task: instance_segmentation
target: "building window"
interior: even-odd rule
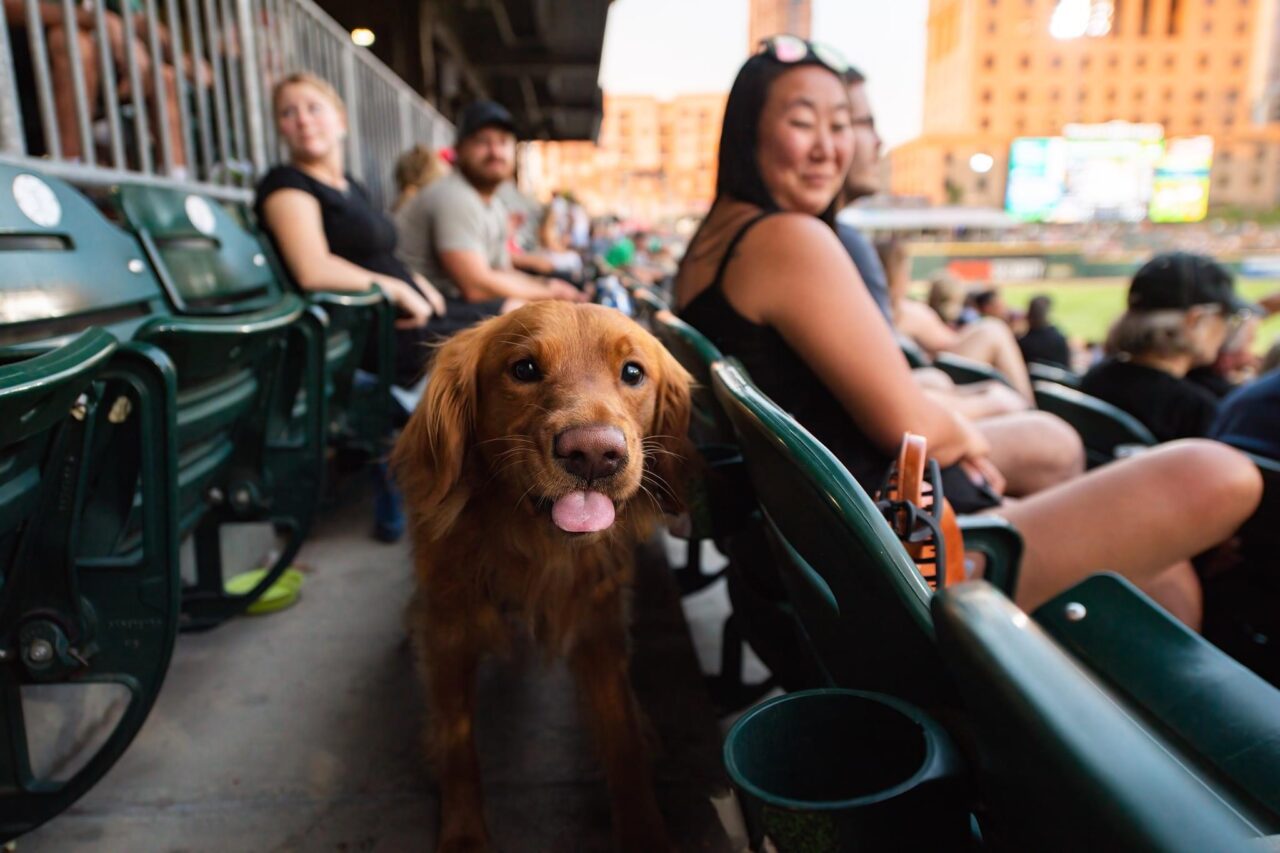
[[[1172,100],[1173,94],[1172,88],[1166,87],[1163,91],[1162,96],[1164,101],[1168,101]]]
[[[1233,68],[1238,68],[1242,66],[1243,62],[1243,56],[1238,53],[1233,55],[1231,64]]]
[[[1145,69],[1147,62],[1147,58],[1145,54],[1139,54],[1135,60],[1135,67],[1138,69]]]
[[[1209,35],[1213,30],[1213,25],[1211,20],[1205,20],[1202,25],[1202,32]]]
[[[1197,102],[1202,102],[1205,100],[1206,94],[1205,90],[1201,89],[1197,89],[1193,94],[1193,99]]]
[[[1049,98],[1051,102],[1056,103],[1060,100],[1060,91],[1056,88],[1052,88],[1049,93]]]
[[[1015,96],[1016,101],[1020,103],[1025,103],[1027,99],[1027,91],[1025,88],[1021,88],[1016,91]]]
[[[995,34],[997,29],[996,22],[994,19],[988,21],[986,28],[987,34]]]
[[[978,192],[986,192],[988,187],[988,181],[985,175],[983,176],[979,176],[975,181],[975,190]]]
[[[1119,59],[1117,55],[1111,54],[1108,58],[1107,64],[1109,68],[1114,69],[1118,67],[1119,63]]]
[[[1165,55],[1164,62],[1164,67],[1167,69],[1172,69],[1175,64],[1175,57],[1173,54]]]
[[[1091,59],[1088,55],[1081,57],[1080,64],[1081,69],[1084,70],[1089,68],[1091,64]]]
[[[1200,68],[1207,68],[1209,63],[1209,57],[1207,53],[1201,53],[1198,57],[1197,63]]]
[[[1019,59],[1019,66],[1024,69],[1030,68],[1030,58],[1028,54],[1022,54]]]
[[[1237,23],[1236,30],[1236,34],[1243,34],[1247,32],[1248,28],[1247,22],[1244,20],[1242,20]]]
[[[989,70],[994,67],[994,57],[992,54],[988,54],[984,57],[983,64],[984,68]]]
[[[1219,175],[1218,186],[1222,189],[1228,189],[1230,185],[1230,181],[1228,175]]]
[[[1060,55],[1055,55],[1051,57],[1050,65],[1052,69],[1057,69],[1061,68],[1062,64],[1062,59]]]
[[[988,130],[990,126],[990,122],[989,118],[985,116],[980,119],[980,128],[983,130]]]
[[[992,93],[990,89],[984,89],[981,94],[981,99],[982,103],[990,103],[992,98]]]
[[[1087,89],[1081,89],[1077,91],[1076,100],[1082,103],[1087,99]]]
[[[1115,102],[1117,94],[1115,88],[1109,88],[1106,92],[1106,102],[1110,104]]]
[[[1262,176],[1256,172],[1251,175],[1251,185],[1255,187],[1260,186],[1262,182]]]

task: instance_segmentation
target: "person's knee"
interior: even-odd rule
[[[1085,449],[1078,432],[1063,419],[1049,412],[1035,412],[1035,429],[1047,448],[1046,463],[1057,472],[1061,480],[1070,479],[1083,473],[1086,461]]]
[[[1203,439],[1193,439],[1169,443],[1149,453],[1167,456],[1177,462],[1166,465],[1170,480],[1164,485],[1168,496],[1180,495],[1196,519],[1217,518],[1242,522],[1256,509],[1262,493],[1262,478],[1256,466],[1247,456],[1221,443]]]

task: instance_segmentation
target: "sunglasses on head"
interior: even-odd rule
[[[812,58],[835,73],[843,75],[849,70],[850,65],[839,52],[830,46],[815,42],[810,42],[796,36],[787,34],[779,34],[761,40],[758,52],[766,54],[782,64],[796,64]]]

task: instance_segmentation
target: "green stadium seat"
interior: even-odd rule
[[[175,450],[173,429],[176,380],[172,362],[156,347],[141,343],[119,345],[111,334],[94,326],[58,345],[0,348],[0,612],[0,842],[8,842],[68,808],[109,770],[142,726],[164,680],[179,625],[178,541],[174,521]],[[24,717],[24,691],[57,686],[63,697],[77,685],[112,685],[128,696],[119,714],[107,721],[95,750],[65,778],[33,763],[30,739],[43,720]],[[17,232],[5,227],[0,243]],[[131,533],[119,547],[122,531]]]
[[[1037,380],[1053,382],[1071,388],[1078,388],[1081,378],[1079,374],[1061,367],[1032,361],[1027,364],[1028,373],[1033,382]]]
[[[1151,446],[1157,443],[1156,439],[1140,421],[1117,407],[1072,388],[1054,382],[1036,381],[1033,385],[1037,407],[1065,419],[1079,434],[1086,449],[1087,468],[1095,468],[1114,460],[1125,447]]]
[[[887,693],[927,707],[949,703],[956,695],[938,656],[929,606],[932,591],[875,504],[832,453],[753,385],[740,368],[726,360],[712,366],[713,390],[739,437],[748,469],[777,554],[789,599],[831,680],[839,686]],[[1015,587],[1020,549],[1016,532],[997,518],[984,518],[982,535],[1003,543],[1004,561],[989,561],[986,575],[1009,591]]]
[[[285,294],[269,305],[245,313],[204,316],[175,316],[138,240],[105,219],[89,200],[60,180],[0,164],[0,186],[23,187],[0,197],[0,255],[7,270],[0,287],[6,310],[0,345],[43,346],[94,324],[106,328],[120,340],[154,344],[172,360],[176,373],[177,529],[181,536],[195,535],[197,581],[184,591],[184,614],[188,627],[209,627],[243,610],[273,584],[296,554],[310,522],[320,490],[321,461],[316,451],[323,426],[323,375],[317,346],[304,373],[307,418],[301,435],[293,430],[292,401],[279,393],[291,336],[297,333],[307,308],[296,296]],[[243,595],[227,593],[222,582],[220,528],[237,522],[272,522],[288,539],[260,583]]]
[[[287,289],[323,311],[328,318],[325,351],[329,441],[333,445],[375,457],[383,453],[391,426],[392,399],[391,388],[394,380],[395,310],[376,286],[365,292],[307,291],[298,287],[277,255],[269,238],[257,227],[252,211],[242,204],[234,208],[237,222],[251,230],[257,251],[264,257],[275,279]],[[369,382],[356,381],[363,363],[368,365]]]
[[[1269,826],[1280,827],[1280,692],[1168,614],[1123,577],[1106,573],[1092,576],[1038,608],[1033,615],[1040,625],[1107,687],[1140,713],[1145,722],[1179,747],[1205,774],[1213,777],[1252,813],[1264,817]]]
[[[937,354],[932,361],[932,366],[941,370],[945,373],[958,385],[968,384],[984,381],[996,381],[1012,387],[1008,379],[996,369],[984,363],[950,353],[944,352]]]
[[[932,611],[942,657],[963,698],[971,729],[968,738],[988,812],[982,823],[984,842],[993,849],[1050,851],[1135,850],[1187,853],[1269,849],[1261,839],[1275,828],[1259,820],[1214,776],[1201,770],[1182,749],[1151,726],[1143,715],[1054,643],[1031,619],[988,583],[976,582],[945,589],[933,598]]]

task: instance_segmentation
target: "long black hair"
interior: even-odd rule
[[[841,76],[812,55],[794,63],[782,63],[766,52],[756,54],[747,60],[738,73],[727,99],[719,145],[716,201],[725,196],[749,203],[764,210],[775,211],[780,209],[765,185],[758,161],[758,139],[760,119],[770,89],[776,79],[790,69],[810,65],[827,69],[840,80]],[[838,194],[819,217],[833,228],[839,200]]]

